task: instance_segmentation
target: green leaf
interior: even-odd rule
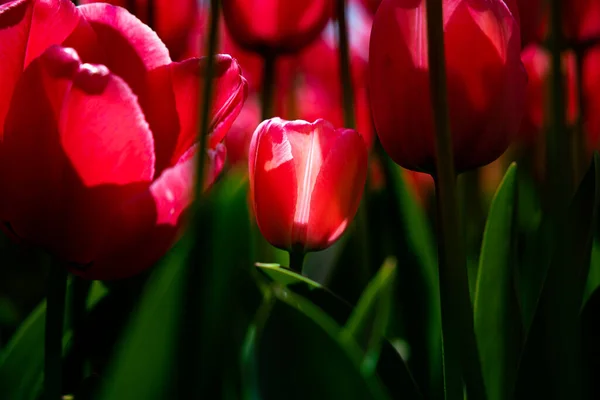
[[[191,245],[190,236],[184,236],[155,269],[147,282],[138,306],[130,320],[109,367],[98,398],[115,400],[122,399],[164,399],[167,393],[174,369],[174,357],[178,335],[177,326],[181,316],[182,302],[181,293],[185,276],[184,271],[185,259]]]
[[[376,376],[361,374],[362,351],[354,341],[341,340],[341,327],[318,307],[285,287],[276,285],[273,289],[273,294],[277,300],[273,306],[258,344],[258,376],[262,398],[267,400],[286,398],[293,394],[293,398],[308,398],[384,399],[388,398],[383,387]]]
[[[274,264],[269,264],[255,263],[257,269],[269,278],[269,282],[276,282],[281,285],[288,287],[296,293],[308,299],[320,307],[332,317],[341,324],[345,323],[351,312],[352,308],[351,304],[342,299],[327,288],[316,282],[287,268]]]
[[[45,299],[37,306],[21,325],[0,355],[0,392],[4,398],[13,400],[34,399],[39,395],[40,386],[43,380],[44,344],[46,305]],[[93,282],[92,287],[93,294],[88,299],[87,307],[90,311],[106,293],[103,285],[99,282]],[[70,342],[72,336],[69,307],[66,307],[65,328],[63,339],[63,351],[65,351]],[[71,297],[72,279],[69,279],[67,287],[67,299]]]
[[[313,281],[286,268],[282,268],[272,265],[257,264],[258,269],[267,276],[268,282],[284,286],[321,309],[339,325],[346,325],[351,317],[353,309],[351,305],[338,297],[333,292]],[[396,348],[386,340],[382,340],[381,345],[381,350],[377,361],[376,370],[377,374],[393,396],[399,396],[409,393],[420,393],[411,374]],[[388,279],[387,284],[394,282]],[[255,322],[254,326],[260,325]]]
[[[251,295],[259,295],[250,274],[251,267],[250,232],[246,197],[247,181],[237,174],[230,174],[214,186],[203,208],[203,232],[198,236],[189,231],[156,269],[147,284],[137,310],[125,333],[106,379],[101,399],[143,399],[188,398],[188,392],[217,394],[215,398],[222,398],[224,390],[236,386],[239,379],[239,356],[244,335],[259,303]]]
[[[590,269],[588,275],[584,296],[582,303],[582,307],[584,307],[590,297],[599,286],[600,288],[600,243],[596,237],[592,246],[592,253],[590,265]]]
[[[273,280],[285,286],[296,284],[306,284],[307,287],[317,289],[323,289],[322,285],[287,268],[278,266],[280,264],[274,264],[256,263],[256,266]]]
[[[396,274],[396,260],[388,259],[378,273],[368,285],[342,331],[342,341],[356,341],[365,352],[362,367],[363,373],[371,374],[375,371],[390,316],[394,281]]]
[[[517,184],[517,166],[513,163],[509,168],[492,201],[484,233],[480,258],[474,304],[474,322],[488,400],[510,399],[513,392],[520,349],[521,323],[512,282],[515,253],[515,242],[514,237],[516,218]]]
[[[390,226],[390,235],[392,242],[391,250],[397,259],[401,261],[398,267],[398,278],[396,282],[394,308],[391,319],[389,333],[392,338],[401,338],[407,341],[410,347],[410,356],[408,365],[420,387],[428,389],[423,394],[429,398],[443,398],[441,318],[437,264],[437,248],[429,221],[424,210],[416,201],[412,192],[403,178],[403,170],[384,154],[382,160],[388,189],[389,205],[383,216]]]
[[[556,220],[554,224],[554,244],[552,261],[548,270],[533,322],[527,338],[520,366],[517,384],[517,398],[585,398],[585,375],[582,370],[580,347],[581,334],[580,329],[580,313],[585,286],[589,271],[593,237],[598,216],[598,207],[600,195],[600,186],[598,182],[600,175],[600,161],[596,153],[592,163],[571,203],[565,218]]]

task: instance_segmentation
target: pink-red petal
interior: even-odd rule
[[[172,158],[173,163],[181,157],[193,144],[197,140],[199,125],[199,114],[201,98],[201,92],[206,69],[206,58],[190,59],[183,62],[171,64],[173,86],[179,118],[180,131]],[[214,95],[211,112],[210,133],[208,147],[213,149],[222,141],[241,110],[247,95],[247,82],[241,75],[241,70],[235,59],[228,55],[217,55],[215,61],[216,65],[214,70],[215,76],[213,81]]]
[[[5,137],[0,146],[0,185],[3,193],[12,193],[0,202],[0,218],[10,224],[19,237],[44,247],[64,260],[85,264],[94,260],[115,227],[111,225],[112,217],[123,202],[147,188],[154,173],[154,161],[152,137],[136,99],[127,85],[104,67],[81,63],[75,51],[56,46],[49,49],[42,56],[31,63],[19,81],[5,124]]]
[[[0,76],[2,80],[0,87],[0,139],[2,134],[5,117],[8,110],[13,91],[19,77],[32,60],[44,52],[50,45],[59,44],[70,34],[77,24],[79,18],[74,6],[69,0],[16,0],[0,4]]]

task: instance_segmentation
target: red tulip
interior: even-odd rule
[[[126,8],[143,22],[150,25],[169,49],[170,55],[174,60],[180,60],[187,49],[188,41],[189,36],[192,32],[195,22],[198,5],[196,0],[179,0],[175,3],[171,0],[80,0],[78,4],[86,4],[98,2],[103,2]],[[154,8],[153,13],[153,21],[148,21],[148,11],[150,6]]]
[[[562,0],[561,17],[563,21],[563,28],[565,37],[572,40],[582,40],[595,39],[600,36],[600,1],[596,0]]]
[[[362,0],[362,2],[365,8],[373,14],[375,14],[381,2],[381,0]]]
[[[543,32],[542,23],[544,15],[544,8],[545,2],[542,0],[516,0],[517,7],[520,19],[520,23],[522,43],[523,47],[532,42],[538,42],[542,40],[544,35]],[[515,0],[510,0],[514,2]]]
[[[590,150],[600,150],[600,115],[597,110],[600,110],[600,47],[597,46],[588,51],[583,60],[583,93],[585,101],[584,106],[584,121],[588,142],[588,146]]]
[[[193,198],[200,77],[204,76],[205,59],[190,59],[179,63],[170,61],[167,49],[154,32],[122,8],[99,3],[75,8],[69,0],[19,0],[0,6],[0,39],[3,54],[0,71],[3,80],[0,101],[0,219],[14,236],[44,248],[70,266],[74,273],[93,279],[113,279],[133,275],[148,267],[168,250],[181,226],[183,214]],[[246,84],[234,59],[222,54],[217,60],[209,153],[210,165],[203,185],[209,186],[223,166],[225,154],[222,140],[241,108],[246,95]]]
[[[223,0],[223,13],[227,27],[233,38],[239,45],[248,50],[260,53],[270,52],[275,54],[296,52],[317,38],[329,20],[332,14],[332,0],[306,0],[300,1],[278,0]]]
[[[521,119],[527,78],[520,59],[520,36],[517,22],[503,0],[443,0],[448,99],[455,166],[459,172],[491,163],[505,151],[513,135],[517,133]],[[429,84],[425,0],[383,0],[375,16],[371,35],[369,65],[371,107],[377,133],[384,148],[394,161],[407,169],[432,173],[435,169],[434,131]]]
[[[549,89],[550,70],[551,64],[550,54],[540,46],[531,45],[522,51],[522,60],[529,76],[526,94],[525,112],[518,137],[518,141],[530,146],[535,144],[542,134],[549,121],[547,112],[551,93]],[[565,76],[566,112],[567,123],[572,125],[576,122],[577,112],[576,73],[575,55],[571,52],[563,54],[563,72]]]
[[[290,119],[314,120],[318,118],[324,118],[330,122],[336,127],[344,127],[344,111],[342,101],[342,90],[340,74],[339,54],[336,43],[323,37],[307,48],[298,56],[299,73],[294,90],[295,101],[289,101],[290,93],[279,91],[280,97],[278,107],[280,114]],[[352,37],[359,40],[351,40],[350,55],[352,78],[354,89],[354,111],[357,129],[365,141],[369,149],[372,145],[374,137],[371,114],[368,101],[367,84],[367,68],[368,40],[360,40],[370,34],[370,21],[365,21],[361,24],[356,24],[353,33],[359,35]]]
[[[252,134],[261,121],[261,115],[260,104],[255,95],[247,99],[238,117],[235,121],[226,137],[224,142],[227,149],[228,162],[232,165],[242,165],[247,168],[248,154]]]
[[[254,133],[249,150],[249,173],[254,211],[260,231],[270,243],[278,248],[297,251],[312,251],[326,248],[338,239],[356,214],[365,183],[367,171],[367,151],[363,140],[356,131],[347,129],[336,129],[322,118],[312,123],[304,121],[286,121],[279,118],[273,118],[260,124]]]

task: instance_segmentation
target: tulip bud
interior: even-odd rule
[[[449,111],[455,167],[459,172],[488,164],[500,156],[507,148],[511,138],[518,130],[522,114],[526,81],[526,74],[520,60],[520,37],[518,24],[503,0],[476,1],[456,0],[443,0],[446,67]],[[385,150],[395,162],[408,169],[432,173],[435,169],[434,123],[430,97],[429,68],[425,0],[383,0],[374,18],[370,44],[369,71],[371,105],[376,131]]]
[[[260,53],[292,53],[296,52],[317,38],[331,17],[333,8],[331,0],[305,0],[301,1],[279,0],[223,0],[223,14],[227,27],[233,38],[238,44],[248,50]]]
[[[336,129],[327,121],[319,119],[312,123],[300,120],[286,121],[279,118],[262,121],[254,133],[249,149],[249,174],[254,212],[261,232],[273,246],[291,251],[300,252],[320,250],[328,247],[338,239],[352,220],[357,211],[366,179],[367,167],[367,150],[363,139],[356,131],[348,129]]]

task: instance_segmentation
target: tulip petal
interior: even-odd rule
[[[65,45],[75,48],[85,62],[102,64],[108,67],[110,71],[124,80],[137,96],[154,137],[156,153],[156,175],[171,165],[170,161],[179,129],[169,67],[171,61],[166,47],[153,31],[125,9],[102,3],[95,3],[78,7],[84,21],[73,34],[65,41]]]
[[[284,249],[289,249],[292,244],[292,231],[297,199],[297,182],[295,166],[291,154],[291,145],[286,135],[285,122],[277,117],[262,122],[257,128],[252,138],[249,151],[249,172],[254,211],[261,233],[274,246]]]
[[[18,83],[6,121],[4,139],[0,146],[0,185],[3,192],[11,192],[0,203],[0,218],[10,223],[16,234],[44,247],[61,258],[83,264],[93,261],[106,239],[116,227],[111,225],[112,217],[122,202],[147,188],[154,173],[153,139],[136,99],[127,85],[104,66],[82,64],[74,50],[53,46],[29,65]]]
[[[136,274],[148,268],[167,252],[175,241],[185,222],[185,214],[193,200],[194,190],[195,158],[197,146],[193,146],[179,161],[174,167],[165,170],[157,180],[142,194],[123,204],[115,222],[120,228],[112,237],[91,267],[85,270],[72,269],[72,272],[86,279],[99,279],[108,280],[125,278]],[[223,168],[225,157],[225,148],[220,144],[216,149],[208,151],[206,178],[204,182],[205,191],[210,187]]]
[[[340,129],[335,132],[332,144],[323,162],[318,176],[312,189],[312,197],[305,250],[319,250],[328,247],[338,239],[353,219],[358,209],[366,181],[367,165],[367,150],[363,139],[356,131],[348,129]]]
[[[191,59],[178,63],[171,63],[172,79],[180,125],[180,131],[176,146],[172,156],[172,162],[178,160],[192,145],[198,139],[199,123],[200,97],[207,65],[205,57],[198,59]],[[230,55],[216,55],[213,84],[215,96],[213,100],[211,112],[211,120],[208,147],[213,149],[222,141],[240,112],[247,96],[247,84],[236,61]]]
[[[79,17],[72,3],[67,0],[18,0],[0,4],[0,77],[2,77],[2,84],[0,88],[0,139],[2,135],[4,121],[7,113],[14,88],[20,75],[33,59],[37,57],[52,44],[60,44],[71,32],[77,24]]]

